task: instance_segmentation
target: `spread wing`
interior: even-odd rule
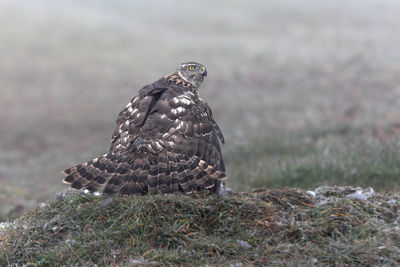
[[[177,184],[186,192],[195,190],[199,187],[214,187],[216,182],[225,178],[225,168],[218,138],[223,142],[223,136],[218,126],[212,117],[212,112],[208,105],[198,97],[197,93],[178,84],[166,84],[161,80],[152,85],[142,89],[138,96],[134,98],[121,113],[117,121],[118,125],[113,136],[110,152],[127,151],[131,154],[136,154],[145,152],[156,155],[150,164],[155,169],[157,165],[157,171],[151,172],[158,177],[149,177],[150,180],[156,181],[155,188],[162,189],[162,180],[169,180],[171,173],[177,177],[169,182],[170,186],[180,180],[185,181]],[[166,177],[160,177],[160,166]],[[149,191],[153,185],[150,181]]]
[[[226,178],[224,163],[222,157],[218,137],[223,143],[223,136],[218,126],[213,119],[211,110],[206,103],[199,98],[196,92],[180,83],[174,83],[164,77],[156,82],[143,88],[119,114],[116,127],[112,137],[109,153],[101,157],[66,170],[64,182],[71,183],[73,188],[84,188],[90,191],[102,191],[106,193],[117,193],[121,194],[167,192],[182,191],[188,193],[204,188],[212,190],[217,190],[222,180]]]
[[[179,90],[171,90],[168,96],[157,103],[157,112],[154,117],[157,122],[153,124],[158,124],[158,118],[163,117],[163,123],[170,123],[163,129],[164,134],[160,138],[163,144],[176,153],[182,153],[190,157],[195,157],[203,161],[217,170],[225,171],[225,169],[221,154],[220,143],[219,145],[218,136],[223,143],[224,139],[218,126],[212,117],[212,112],[208,105],[198,97],[197,93],[189,91],[179,92]]]

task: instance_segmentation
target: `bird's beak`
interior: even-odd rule
[[[204,76],[207,76],[207,70],[205,68],[202,72],[203,77]]]

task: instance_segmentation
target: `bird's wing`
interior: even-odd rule
[[[222,133],[212,117],[212,112],[208,105],[203,101],[194,93],[189,92],[185,94],[171,99],[170,104],[173,109],[171,113],[175,113],[172,117],[173,122],[172,125],[171,130],[174,134],[168,139],[171,141],[177,139],[182,135],[182,140],[179,142],[174,144],[173,147],[176,151],[183,151],[189,156],[195,156],[220,170],[224,170],[223,165],[221,165],[221,152],[218,137],[223,141]]]
[[[117,126],[114,132],[109,153],[90,161],[71,168],[64,171],[65,183],[71,183],[72,188],[109,193],[129,194],[140,193],[171,192],[182,191],[189,193],[204,188],[214,190],[218,189],[221,180],[226,178],[218,137],[223,141],[222,134],[212,117],[212,113],[208,105],[199,98],[197,93],[180,81],[162,78],[156,82],[141,89],[138,94],[120,113],[117,120]]]
[[[181,187],[183,191],[190,192],[199,188],[216,188],[220,180],[226,178],[224,164],[218,139],[219,136],[223,141],[222,134],[212,117],[212,112],[206,103],[199,98],[196,92],[176,84],[169,84],[165,90],[150,94],[153,98],[145,100],[151,104],[146,104],[146,113],[140,113],[141,108],[139,103],[137,116],[140,120],[130,125],[127,135],[131,143],[127,150],[127,154],[134,155],[145,151],[150,159],[149,181],[148,185],[149,191],[164,191],[163,187],[171,187],[170,191],[177,190],[177,186]],[[120,126],[125,123],[121,121]]]
[[[197,93],[172,86],[169,90],[164,93],[153,107],[151,112],[142,129],[146,136],[151,138],[155,142],[154,147],[158,144],[166,154],[163,159],[158,159],[167,163],[165,167],[173,172],[177,165],[181,167],[178,177],[179,184],[186,193],[196,189],[197,186],[202,188],[215,187],[218,181],[226,178],[224,164],[221,153],[218,137],[223,139],[222,134],[212,117],[212,113],[207,104],[198,97]]]
[[[168,85],[164,78],[150,85],[145,86],[139,91],[138,95],[134,97],[120,113],[116,121],[117,125],[111,139],[111,145],[108,153],[115,153],[119,151],[126,151],[139,136],[141,127],[143,126],[153,107],[163,93],[168,89]]]

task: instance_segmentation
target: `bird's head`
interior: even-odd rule
[[[177,70],[176,72],[182,79],[191,84],[196,88],[198,88],[201,84],[204,79],[205,76],[207,76],[207,72],[205,67],[202,64],[194,62],[186,62],[188,63],[183,63],[179,65]]]

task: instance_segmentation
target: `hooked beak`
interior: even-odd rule
[[[202,72],[202,75],[206,77],[207,75],[207,70],[205,68]]]

